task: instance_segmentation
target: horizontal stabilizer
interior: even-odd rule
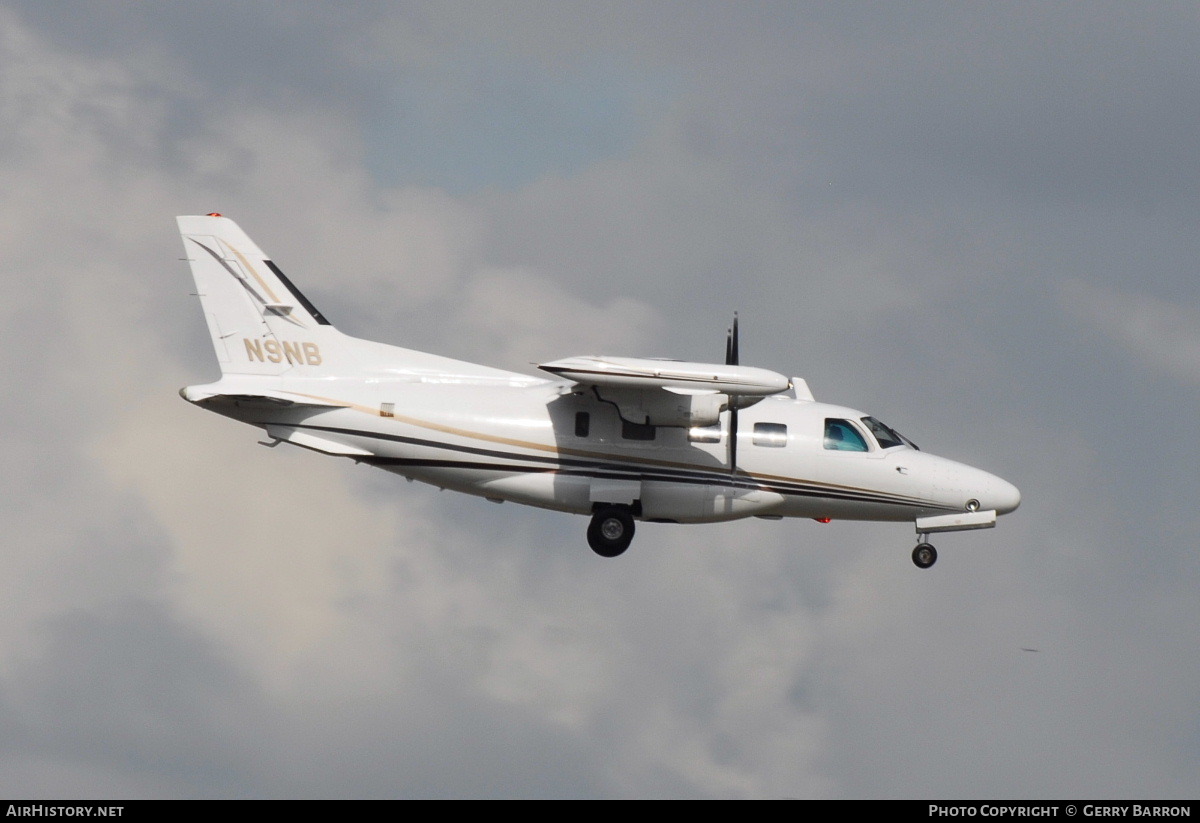
[[[180,389],[179,393],[181,397],[191,403],[218,404],[227,403],[266,408],[297,407],[338,408],[341,404],[330,402],[314,402],[310,400],[294,400],[286,396],[287,392],[265,390],[261,392],[247,393],[225,391],[221,390],[221,382],[202,386],[190,386]]]

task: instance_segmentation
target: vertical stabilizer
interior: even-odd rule
[[[292,374],[299,376],[317,373],[339,354],[346,353],[342,337],[233,220],[215,214],[200,216],[179,216],[177,220],[214,347],[223,374],[279,375]]]

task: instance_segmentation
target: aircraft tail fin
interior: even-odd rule
[[[177,220],[213,344],[223,374],[281,375],[287,373],[299,375],[318,373],[338,349],[343,349],[343,337],[233,220],[214,213],[202,216],[178,216]]]
[[[345,335],[333,327],[321,312],[298,290],[275,263],[231,220],[218,214],[176,217],[221,371],[226,375],[309,377],[373,376],[400,379],[441,380],[457,383],[473,381],[522,385],[540,381],[528,376]]]

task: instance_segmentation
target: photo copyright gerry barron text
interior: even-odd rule
[[[1135,804],[1118,805],[1114,804],[998,804],[981,803],[977,804],[928,804],[928,817],[975,817],[998,818],[1041,817],[1192,817],[1192,804],[1171,805]]]

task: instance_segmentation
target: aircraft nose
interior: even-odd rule
[[[1021,500],[1021,494],[1015,485],[996,477],[991,485],[988,495],[989,507],[994,508],[998,514],[1005,514],[1013,511],[1019,507]]]

